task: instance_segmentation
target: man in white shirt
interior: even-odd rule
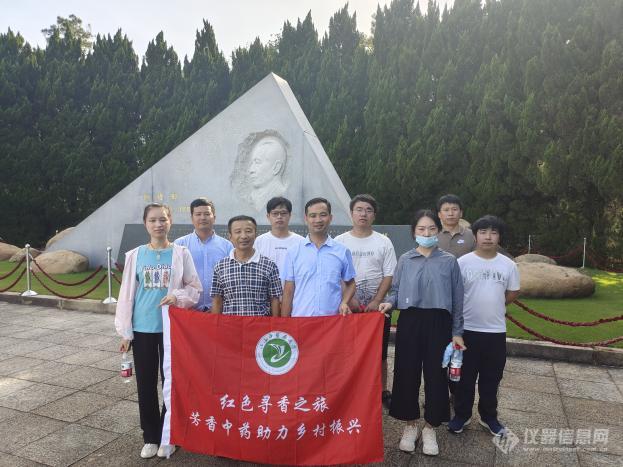
[[[350,207],[353,229],[338,236],[334,239],[348,248],[351,252],[356,273],[356,291],[355,295],[349,304],[353,311],[376,311],[390,288],[397,261],[394,248],[390,239],[372,229],[378,207],[376,200],[369,194],[361,194],[354,197],[350,203]],[[383,386],[382,399],[384,405],[388,408],[391,400],[391,393],[387,388],[387,357],[391,320],[391,313],[385,319],[382,354],[382,382]]]
[[[474,402],[476,380],[478,380],[480,424],[489,430],[494,436],[504,436],[506,429],[497,419],[497,391],[502,378],[506,360],[506,324],[505,320],[506,306],[514,301],[519,295],[520,285],[518,269],[516,263],[498,252],[498,246],[505,230],[503,222],[498,217],[487,215],[474,222],[471,227],[476,240],[476,250],[458,259],[464,286],[464,331],[463,338],[467,349],[464,351],[461,379],[457,384],[454,395],[454,406],[455,416],[448,424],[449,432],[460,433],[471,420],[472,408]]]
[[[292,209],[292,203],[287,199],[283,197],[273,197],[266,204],[267,218],[271,226],[271,230],[257,237],[254,244],[254,248],[261,254],[271,259],[276,263],[283,283],[283,274],[286,255],[288,248],[304,241],[304,237],[288,230]]]

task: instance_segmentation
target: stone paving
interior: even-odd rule
[[[118,375],[120,360],[112,316],[31,306],[16,305],[0,302],[0,466],[67,465],[138,465],[149,464],[238,466],[251,464],[179,451],[169,460],[143,460],[138,456],[143,443],[139,425],[135,382],[125,385]],[[402,429],[401,423],[385,416],[384,423],[386,465],[623,465],[623,368],[609,368],[529,359],[509,358],[500,393],[500,418],[514,434],[507,441],[516,440],[516,445],[497,446],[477,422],[476,415],[466,432],[452,436],[443,426],[436,430],[441,454],[435,458],[423,456],[420,443],[414,455],[398,452],[397,445]]]

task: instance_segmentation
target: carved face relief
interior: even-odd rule
[[[250,134],[238,147],[238,153],[233,171],[231,175],[231,185],[238,197],[244,200],[257,211],[264,211],[266,203],[272,197],[285,195],[288,185],[288,145],[282,136],[277,131],[271,130]]]
[[[254,188],[260,188],[267,185],[275,178],[279,176],[284,168],[286,156],[285,148],[277,138],[268,136],[261,139],[256,143],[251,152],[250,156],[248,172],[250,182]]]

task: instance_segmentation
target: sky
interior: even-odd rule
[[[303,19],[310,10],[316,27],[321,36],[327,29],[330,17],[345,4],[346,0],[179,0],[108,0],[104,1],[66,0],[0,0],[0,32],[6,33],[9,27],[15,32],[20,32],[31,45],[45,47],[45,39],[40,30],[56,23],[56,16],[68,17],[72,13],[83,20],[83,25],[90,25],[92,34],[114,34],[120,27],[132,42],[135,52],[142,58],[149,43],[162,30],[168,44],[173,47],[182,60],[185,54],[192,58],[196,31],[202,28],[202,19],[208,20],[214,29],[218,45],[229,60],[233,50],[240,46],[248,46],[258,36],[264,44],[280,33],[285,19],[295,24],[298,18]],[[357,30],[370,35],[372,15],[376,12],[377,5],[388,5],[390,0],[349,0],[349,12],[357,11]],[[451,5],[453,0],[438,0],[441,10],[445,4]],[[428,0],[420,0],[423,12]]]

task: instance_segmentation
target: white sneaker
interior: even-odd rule
[[[403,432],[399,445],[399,449],[402,451],[411,453],[411,452],[415,451],[415,443],[417,439],[418,435],[418,430],[416,425],[406,425]]]
[[[429,427],[425,426],[422,431],[423,449],[423,454],[431,456],[435,456],[439,454],[439,450],[436,438],[436,434],[434,429]]]
[[[155,457],[158,451],[158,445],[149,443],[144,445],[141,451],[140,456],[145,459]]]
[[[158,450],[157,453],[158,457],[163,458],[169,458],[176,450],[176,446],[174,445],[161,445]]]

